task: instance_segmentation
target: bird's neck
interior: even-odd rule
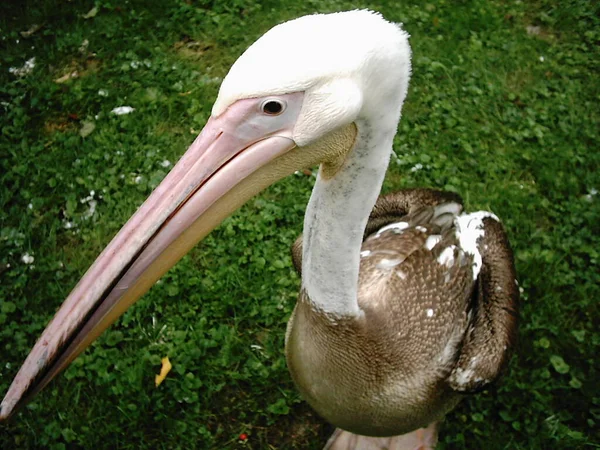
[[[330,315],[339,317],[360,315],[357,297],[358,276],[360,257],[360,250],[367,221],[381,188],[389,160],[395,129],[377,130],[365,121],[356,121],[358,132],[354,146],[343,165],[333,177],[325,179],[320,171],[307,208],[304,223],[302,278],[302,284],[314,306]]]

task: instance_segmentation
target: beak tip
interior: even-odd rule
[[[4,422],[8,420],[12,416],[13,416],[16,411],[19,407],[19,401],[13,398],[9,398],[8,393],[4,398],[0,404],[0,422]]]
[[[13,409],[4,403],[6,402],[2,402],[0,406],[0,422],[4,422],[5,421],[10,417],[12,410]]]

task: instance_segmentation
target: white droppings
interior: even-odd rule
[[[360,254],[361,257],[368,257],[371,253],[371,251],[367,250],[363,251],[361,251]]]
[[[34,257],[31,255],[27,253],[26,253],[22,255],[21,259],[23,263],[28,264],[28,265],[33,263],[34,261]]]
[[[540,62],[544,62],[545,60],[544,56],[540,56],[539,59]]]
[[[429,307],[426,311],[426,313],[427,317],[432,318],[434,314],[434,310],[430,308]]]
[[[437,260],[439,264],[444,265],[449,268],[453,266],[454,264],[454,251],[456,247],[452,245],[443,250],[439,256]]]
[[[120,106],[115,108],[110,112],[116,115],[124,115],[132,113],[136,109],[130,106]]]
[[[396,233],[400,233],[404,230],[410,226],[407,222],[396,222],[398,223],[393,223],[385,226],[378,230],[376,234],[376,238],[384,232],[389,230],[393,230]]]
[[[516,278],[514,281],[516,286],[519,286],[518,280]]]
[[[169,167],[171,164],[172,163],[168,160],[165,160],[161,162],[160,165],[165,168]]]
[[[413,172],[416,172],[422,169],[423,167],[424,166],[420,163],[418,163],[410,169],[412,173]]]
[[[95,200],[90,200],[88,203],[88,210],[85,211],[83,215],[84,218],[87,219],[91,217],[95,214],[97,203],[97,201]]]
[[[437,244],[441,239],[441,235],[430,235],[426,240],[425,244],[425,248],[429,249],[427,250],[432,250]]]
[[[460,247],[464,252],[473,256],[473,280],[477,279],[482,263],[482,258],[478,248],[477,241],[484,236],[483,223],[483,218],[491,218],[499,222],[498,217],[492,213],[483,211],[479,211],[471,214],[464,214],[455,218],[454,222],[456,229],[456,236],[459,240]]]
[[[389,259],[383,258],[377,263],[376,267],[380,269],[389,270],[393,268],[402,262],[402,260],[400,259]]]
[[[503,290],[501,286],[496,286],[495,289],[496,292],[501,292]]]
[[[414,228],[418,231],[425,233],[427,232],[427,229],[425,227],[421,226],[417,226]]]
[[[36,58],[32,57],[24,63],[24,64],[21,68],[11,67],[9,69],[9,73],[10,73],[18,77],[23,77],[31,73],[33,70],[35,66]]]
[[[33,204],[31,203],[29,203],[27,207],[30,211],[31,210],[33,209]]]
[[[405,272],[398,270],[395,272],[398,277],[403,280],[407,278],[407,274]]]
[[[99,89],[98,91],[98,95],[102,97],[108,97],[108,95],[109,95],[107,90],[105,89]]]
[[[97,204],[97,200],[94,199],[95,195],[95,190],[91,190],[88,196],[82,199],[80,199],[80,203],[84,204],[88,203],[88,210],[84,212],[83,217],[85,219],[87,219],[91,217],[95,214]]]
[[[140,184],[142,180],[142,176],[140,175],[139,175],[134,178],[134,183],[136,184]]]

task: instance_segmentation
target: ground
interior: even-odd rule
[[[44,0],[36,2],[4,1],[0,6],[0,369],[0,394],[4,391],[49,318],[105,244],[168,171],[207,120],[220,83],[231,63],[251,42],[276,23],[308,13],[370,7],[409,30],[413,52],[413,77],[384,191],[416,186],[444,188],[462,194],[469,210],[490,209],[504,221],[514,249],[522,294],[522,315],[518,350],[501,384],[463,402],[442,425],[439,448],[532,449],[598,448],[600,419],[598,303],[600,296],[600,148],[600,84],[600,10],[597,2],[576,0],[515,2],[475,0],[422,2],[272,1],[235,0],[227,3],[207,0],[90,1]],[[229,219],[181,262],[61,376],[12,421],[0,425],[0,448],[81,448],[320,449],[331,430],[300,399],[289,378],[283,357],[284,328],[295,301],[299,280],[292,268],[289,248],[298,233],[314,178],[308,170],[276,184]],[[165,355],[174,367],[159,387],[153,383]]]

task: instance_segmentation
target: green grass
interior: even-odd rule
[[[278,22],[307,13],[369,7],[380,10],[388,19],[403,22],[413,38],[413,77],[384,191],[421,185],[455,190],[465,197],[469,209],[491,209],[502,218],[513,244],[522,292],[522,314],[519,349],[500,385],[465,401],[444,421],[439,448],[532,449],[596,448],[600,446],[599,332],[600,264],[600,83],[600,11],[597,2],[583,0],[512,2],[479,0],[371,3],[334,0],[300,2],[208,1],[47,1],[0,4],[0,392],[4,393],[31,346],[57,307],[104,246],[168,171],[165,161],[175,162],[208,118],[220,81],[233,61],[258,36]],[[299,281],[292,268],[289,247],[301,229],[303,212],[314,179],[299,174],[276,184],[228,220],[186,257],[95,344],[13,420],[0,426],[0,448],[173,448],[256,449],[321,448],[330,429],[300,399],[291,382],[282,356],[285,324],[294,304]],[[162,386],[154,388],[154,377],[167,354],[174,368]],[[35,56],[35,70],[22,78],[8,72]],[[131,115],[115,116],[109,111],[124,104],[136,108]],[[30,265],[22,261],[25,254],[35,258]],[[239,442],[240,432],[249,434],[246,443]],[[34,23],[41,27],[24,38]]]

